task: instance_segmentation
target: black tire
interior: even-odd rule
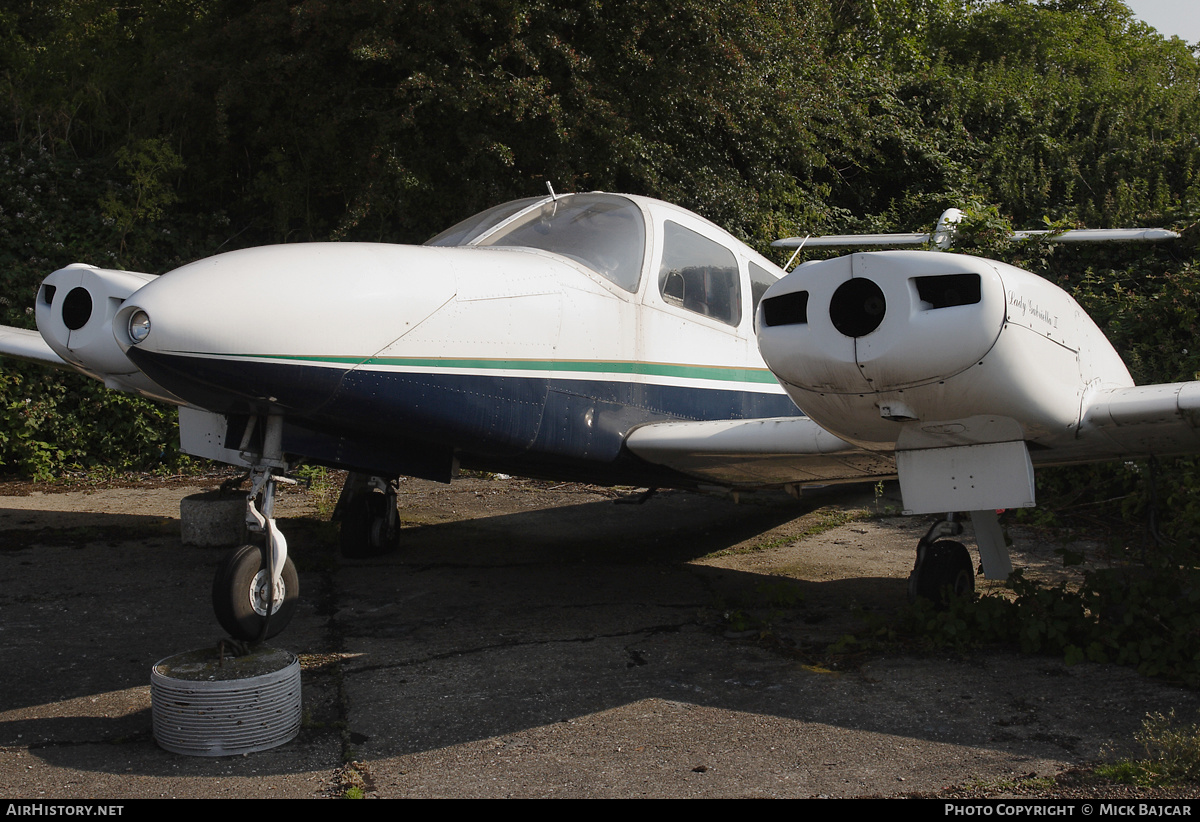
[[[214,611],[221,626],[235,639],[243,641],[255,641],[259,639],[264,615],[259,613],[252,602],[256,581],[261,589],[263,579],[258,576],[264,571],[263,550],[257,546],[248,544],[229,552],[218,567],[214,580],[212,598]],[[277,635],[287,627],[293,617],[299,596],[298,577],[290,555],[286,561],[281,575],[284,588],[284,599],[271,613],[267,638]],[[260,591],[259,600],[265,600],[265,594]]]
[[[969,598],[974,592],[974,570],[969,552],[960,542],[943,540],[934,543],[926,549],[925,556],[910,578],[910,600],[919,597],[929,600],[939,609],[947,608],[952,598]]]
[[[339,547],[343,557],[353,559],[366,558],[385,554],[398,549],[400,540],[400,527],[395,498],[392,494],[367,491],[348,498],[342,511],[339,534]]]

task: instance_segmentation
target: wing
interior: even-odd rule
[[[843,235],[825,235],[801,238],[797,237],[787,238],[773,242],[772,246],[787,248],[820,247],[876,247],[917,246],[930,243],[944,250],[949,248],[964,214],[959,209],[951,208],[942,213],[931,233],[898,233]],[[1160,228],[1135,228],[1131,229],[1081,229],[1056,232],[1045,230],[1012,231],[1012,239],[1047,238],[1050,242],[1071,243],[1110,242],[1160,242],[1181,237],[1176,232]]]
[[[0,355],[11,357],[44,365],[65,368],[71,368],[45,341],[37,331],[4,326],[0,326]]]
[[[1064,448],[1067,453],[1077,450],[1081,458],[1088,461],[1100,459],[1130,459],[1151,456],[1171,456],[1200,452],[1200,381],[1140,386],[1099,391],[1087,404],[1083,412],[1076,449]]]
[[[817,484],[895,477],[896,469],[892,453],[867,450],[836,437],[807,417],[782,417],[767,419],[653,423],[635,429],[626,440],[626,448],[642,459],[718,485],[741,487],[777,486],[787,484]]]
[[[773,241],[772,246],[784,248],[817,247],[917,246],[932,242],[941,245],[940,235],[927,233],[885,233],[881,234],[837,235],[822,235],[804,238],[794,237]],[[1127,229],[1080,229],[1054,233],[1044,230],[1025,230],[1012,232],[1012,239],[1028,239],[1036,237],[1047,237],[1051,242],[1068,243],[1113,242],[1158,242],[1180,238],[1178,233],[1163,228]]]
[[[795,237],[785,238],[772,242],[772,247],[790,248],[813,247],[850,247],[899,246],[919,246],[931,241],[932,235],[928,233],[891,233],[887,234],[823,235],[808,237]]]
[[[957,439],[925,443],[927,449],[870,449],[842,440],[805,416],[749,420],[651,423],[635,429],[626,440],[627,449],[640,458],[716,485],[732,487],[755,487],[833,483],[896,478],[898,457],[903,461],[918,455],[933,454],[951,461],[966,448],[983,448]],[[1032,465],[1056,465],[1200,453],[1200,381],[1103,390],[1096,393],[1085,406],[1075,439],[1028,452]],[[949,463],[921,463],[919,470],[935,470]],[[993,469],[1004,460],[992,445]]]

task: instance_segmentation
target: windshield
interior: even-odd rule
[[[455,245],[472,244],[483,246],[525,247],[545,250],[573,259],[631,293],[637,291],[643,263],[646,237],[645,223],[640,209],[633,201],[621,196],[605,194],[577,194],[546,201],[489,234],[486,226],[498,226],[539,200],[535,199],[520,200],[496,207],[466,220],[429,241],[428,245]]]
[[[495,206],[465,219],[426,241],[425,245],[434,246],[453,246],[468,245],[470,241],[508,219],[520,211],[546,198],[544,196],[520,199]]]

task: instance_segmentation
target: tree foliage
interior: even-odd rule
[[[787,233],[864,228],[914,230],[952,204],[1025,228],[1048,220],[1102,226],[1194,222],[1199,194],[1200,61],[1189,47],[1135,22],[1120,0],[627,0],[473,0],[449,5],[420,0],[122,0],[19,0],[0,12],[0,320],[24,326],[38,281],[52,269],[74,261],[159,272],[219,250],[272,242],[343,239],[419,242],[460,218],[506,199],[539,193],[548,179],[560,191],[604,189],[656,196],[695,209],[760,247]],[[1069,286],[1108,329],[1139,380],[1189,379],[1200,366],[1188,343],[1195,330],[1194,242],[1169,249],[1119,253],[987,248]],[[0,375],[0,408],[9,409],[0,455],[6,470],[49,472],[68,465],[155,460],[171,431],[148,405],[95,393],[146,447],[123,447],[59,416],[78,414],[58,378],[4,363]]]

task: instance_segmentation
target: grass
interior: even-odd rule
[[[327,521],[332,515],[338,499],[344,479],[344,472],[333,472],[322,466],[304,465],[292,472],[313,499],[319,518]]]
[[[1052,777],[1030,776],[1011,779],[1004,779],[984,782],[978,781],[970,783],[967,787],[971,790],[990,795],[1003,794],[1027,795],[1051,792],[1057,787],[1057,781]]]
[[[874,516],[869,511],[821,510],[795,521],[803,526],[801,530],[773,537],[754,544],[723,549],[706,555],[706,559],[743,555],[766,551],[785,546],[831,530],[847,523],[868,519]]]
[[[1148,715],[1134,738],[1144,752],[1144,758],[1124,759],[1098,766],[1095,770],[1096,775],[1117,782],[1145,787],[1161,787],[1200,784],[1200,728],[1197,724],[1185,725],[1178,723],[1173,710],[1166,715],[1159,713]]]

